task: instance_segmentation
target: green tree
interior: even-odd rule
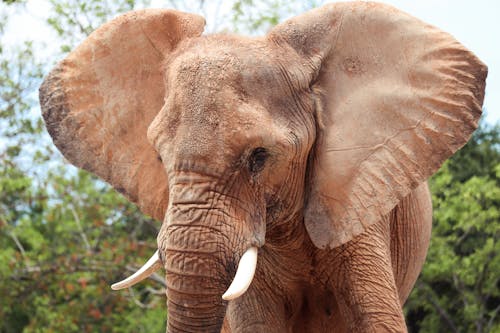
[[[232,11],[230,16],[233,29],[239,32],[252,35],[261,35],[267,33],[272,27],[280,22],[293,16],[304,12],[320,5],[325,1],[319,0],[293,1],[279,0],[272,1],[259,0],[238,0],[233,2],[232,7]]]
[[[413,331],[432,332],[500,332],[500,290],[499,286],[500,258],[500,153],[499,148],[500,126],[488,126],[483,123],[466,146],[444,164],[442,168],[431,178],[430,185],[433,198],[434,216],[431,244],[425,266],[406,307],[408,321]]]

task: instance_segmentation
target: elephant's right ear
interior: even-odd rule
[[[183,39],[200,36],[206,22],[200,16],[169,10],[141,10],[122,15],[94,31],[89,37],[54,68],[40,87],[40,101],[44,120],[55,144],[70,162],[99,176],[132,201],[145,213],[162,221],[168,202],[168,186],[165,172],[156,152],[146,139],[148,126],[162,107],[165,93],[162,62]]]

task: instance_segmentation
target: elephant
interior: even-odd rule
[[[482,110],[487,66],[450,35],[386,4],[360,2],[327,4],[290,19],[272,28],[264,37],[247,37],[230,34],[202,34],[205,22],[201,16],[173,10],[149,9],[129,12],[101,26],[51,70],[39,89],[43,119],[55,145],[70,162],[104,179],[148,215],[162,222],[157,239],[158,250],[136,274],[112,286],[114,290],[129,287],[164,267],[168,313],[167,332],[407,332],[402,308],[423,266],[431,234],[432,208],[427,179],[455,152],[466,143],[477,126]]]

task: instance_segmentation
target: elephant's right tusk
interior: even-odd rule
[[[257,255],[258,251],[257,247],[250,247],[242,256],[239,262],[237,271],[235,276],[231,284],[227,290],[222,297],[225,300],[231,300],[235,299],[245,293],[252,281],[255,273],[257,261]]]
[[[134,274],[119,282],[112,284],[111,287],[114,290],[118,290],[130,287],[143,280],[147,278],[162,266],[157,250],[149,260],[137,271]]]

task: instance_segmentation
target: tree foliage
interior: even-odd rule
[[[55,150],[43,126],[37,99],[37,90],[43,76],[55,62],[54,57],[44,58],[36,41],[21,41],[16,45],[0,45],[0,332],[159,332],[165,330],[166,312],[163,277],[158,275],[126,291],[112,292],[108,285],[133,272],[155,249],[159,224],[142,214],[131,204],[105,184],[86,172],[72,168]],[[499,227],[500,201],[500,127],[482,124],[470,142],[441,168],[431,180],[434,206],[434,231],[426,265],[406,307],[408,325],[413,332],[500,332],[499,307],[500,302],[498,273],[500,269]],[[168,0],[163,2],[164,6],[201,14],[208,18],[210,32],[229,29],[248,34],[262,34],[282,19],[319,5],[319,1],[288,1],[236,0],[228,2]],[[125,11],[150,6],[150,0],[92,0],[83,2],[47,0],[52,8],[46,22],[59,38],[55,43],[60,59],[99,25]],[[10,18],[5,10],[0,10],[0,34],[4,34]],[[26,1],[3,1],[1,6],[23,10]]]
[[[408,320],[415,332],[500,332],[500,281],[499,277],[500,265],[500,154],[499,146],[500,134],[500,126],[489,126],[483,123],[466,146],[445,163],[439,171],[431,178],[430,185],[433,198],[434,216],[431,243],[426,263],[412,295],[406,307]]]

